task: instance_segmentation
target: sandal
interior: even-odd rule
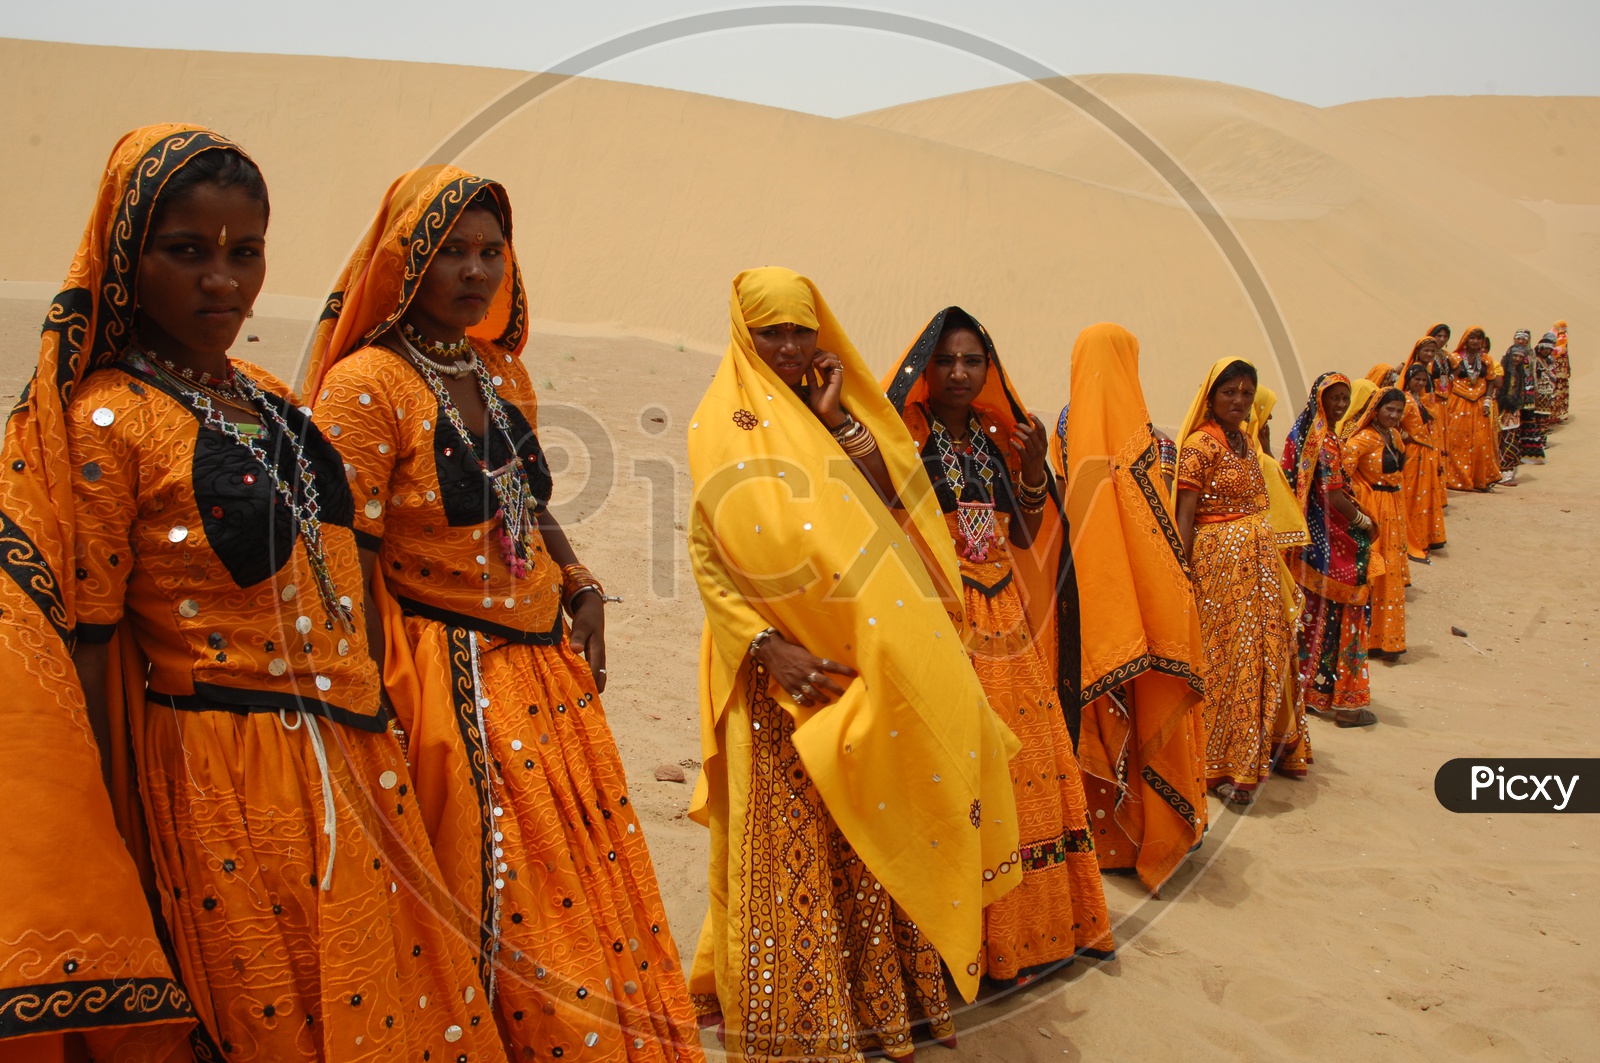
[[[1370,710],[1363,708],[1354,710],[1336,710],[1334,718],[1335,725],[1342,728],[1371,726],[1378,722],[1377,717]]]
[[[1241,806],[1251,805],[1255,799],[1253,791],[1240,789],[1233,784],[1225,782],[1217,785],[1213,790],[1224,802]]]

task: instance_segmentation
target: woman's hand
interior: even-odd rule
[[[813,359],[812,371],[821,377],[821,384],[812,388],[807,398],[808,405],[825,427],[832,431],[845,423],[846,415],[841,406],[841,398],[845,375],[841,360],[837,355],[818,349]]]
[[[823,705],[844,694],[844,689],[830,677],[830,673],[850,679],[857,676],[857,672],[849,666],[813,655],[803,647],[788,641],[775,632],[762,643],[757,653],[757,659],[795,703],[803,707]]]
[[[597,693],[603,693],[606,685],[606,657],[604,633],[605,622],[603,601],[600,592],[591,590],[578,595],[572,607],[573,612],[569,641],[572,646],[584,655],[594,679]]]
[[[1033,488],[1045,484],[1045,464],[1048,452],[1048,435],[1046,429],[1036,416],[1030,414],[1027,422],[1018,422],[1012,436],[1011,445],[1021,456],[1022,483]]]

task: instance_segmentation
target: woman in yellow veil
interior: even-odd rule
[[[912,1023],[925,1021],[939,1039],[955,1033],[940,958],[963,996],[972,999],[980,973],[983,907],[1020,882],[1018,831],[1007,764],[1018,745],[989,707],[961,643],[962,603],[955,551],[913,441],[812,282],[790,270],[772,267],[741,272],[731,286],[729,348],[688,430],[694,485],[688,545],[707,616],[702,645],[701,691],[703,766],[690,815],[711,829],[710,904],[689,986],[704,1021],[724,1023],[734,1059],[859,1059],[869,1051],[901,1059],[913,1052]]]

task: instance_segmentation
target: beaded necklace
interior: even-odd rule
[[[450,343],[428,340],[408,322],[403,322],[401,328],[403,336],[416,352],[421,354],[433,363],[435,370],[456,379],[464,378],[478,369],[478,357],[468,338],[464,336],[461,340]]]
[[[989,455],[973,440],[981,440],[981,425],[976,415],[969,413],[967,441],[958,444],[950,435],[945,425],[935,417],[929,417],[931,434],[939,454],[944,478],[955,494],[957,509],[958,552],[966,561],[985,562],[997,539],[993,485],[996,473]],[[982,483],[983,500],[969,502],[962,499],[967,483],[964,459],[970,459]]]
[[[167,370],[140,349],[130,348],[126,357],[131,366],[152,378],[164,378],[179,394],[183,402],[200,415],[203,423],[248,450],[270,479],[275,493],[291,513],[294,530],[305,544],[307,558],[326,614],[341,623],[348,634],[356,631],[352,599],[339,594],[327,562],[323,540],[318,489],[315,474],[305,454],[303,440],[295,434],[280,411],[270,403],[256,382],[230,365],[217,387],[204,389]],[[293,448],[298,484],[286,482],[261,442],[269,422]],[[224,419],[211,400],[213,395],[226,402],[257,412],[264,426],[238,425]]]
[[[516,578],[526,578],[533,570],[532,557],[537,539],[537,511],[517,449],[511,424],[497,392],[474,353],[475,378],[493,426],[502,436],[512,457],[506,465],[493,470],[488,467],[488,438],[484,439],[484,453],[480,455],[473,439],[434,364],[417,350],[406,335],[401,335],[407,356],[433,392],[442,410],[488,481],[500,506],[497,515],[501,525],[492,535],[502,558]]]

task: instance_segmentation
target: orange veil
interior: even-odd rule
[[[991,365],[984,387],[973,403],[973,408],[1005,457],[1014,488],[1020,485],[1020,463],[1009,442],[1017,425],[1032,422],[1004,368],[990,334],[977,320],[960,307],[952,306],[937,312],[900,361],[881,381],[884,392],[906,424],[920,455],[931,431],[924,412],[928,394],[924,374],[947,320],[953,316],[974,326]],[[1054,501],[1045,507],[1039,531],[1029,549],[1010,548],[1031,629],[1046,648],[1046,657],[1054,657],[1058,581],[1071,581],[1071,559],[1060,556],[1065,537],[1057,486],[1050,480],[1047,468],[1047,485]]]
[[[519,357],[526,342],[526,297],[512,244],[512,217],[509,199],[501,184],[451,166],[429,166],[410,171],[397,178],[385,193],[377,215],[341,273],[319,321],[302,392],[309,403],[316,396],[329,369],[341,359],[370,345],[404,318],[422,278],[439,247],[473,197],[486,188],[497,198],[507,244],[507,269],[484,320],[467,331],[471,339],[498,349],[494,359]],[[368,589],[387,636],[383,682],[402,728],[410,730],[421,706],[422,692],[400,605],[386,589],[380,567],[374,566]]]
[[[377,215],[343,270],[319,320],[302,392],[307,398],[316,394],[328,369],[341,358],[372,343],[403,318],[436,251],[471,198],[487,188],[498,198],[508,246],[508,269],[483,321],[468,331],[472,339],[491,343],[513,357],[519,356],[526,339],[526,302],[522,280],[511,245],[511,206],[502,185],[451,166],[428,166],[407,172],[394,181],[385,194]]]
[[[1052,431],[1051,454],[1057,474],[1063,476],[1080,617],[1078,659],[1072,662],[1082,720],[1077,752],[1084,772],[1115,787],[1115,824],[1139,847],[1134,869],[1152,890],[1167,879],[1202,836],[1208,816],[1199,760],[1204,748],[1201,630],[1171,504],[1160,478],[1158,450],[1138,377],[1138,339],[1119,325],[1103,322],[1081,332],[1071,355],[1071,404]]]
[[[81,1035],[94,1058],[166,1059],[175,1050],[187,1059],[186,1037],[194,1027],[194,1010],[160,945],[146,892],[153,889],[142,810],[133,781],[129,721],[115,710],[126,696],[138,707],[143,684],[119,682],[123,671],[135,676],[140,662],[124,634],[113,639],[108,680],[113,756],[109,771],[114,799],[102,784],[100,759],[71,657],[74,640],[74,520],[64,413],[83,377],[115,361],[133,327],[137,266],[155,203],[169,178],[203,151],[238,148],[213,132],[191,126],[161,125],[135,130],[118,141],[102,174],[94,208],[62,289],[47,312],[37,369],[6,425],[0,503],[4,578],[0,578],[0,680],[6,692],[0,715],[0,755],[7,784],[7,858],[0,867],[0,942],[0,1056],[11,1038],[27,1037],[35,1059],[60,1054],[66,1035]]]
[[[1426,367],[1428,363],[1422,358],[1422,348],[1425,343],[1437,341],[1430,335],[1425,335],[1415,341],[1410,353],[1402,363],[1396,381],[1396,385],[1404,389],[1412,366],[1420,364]]]

